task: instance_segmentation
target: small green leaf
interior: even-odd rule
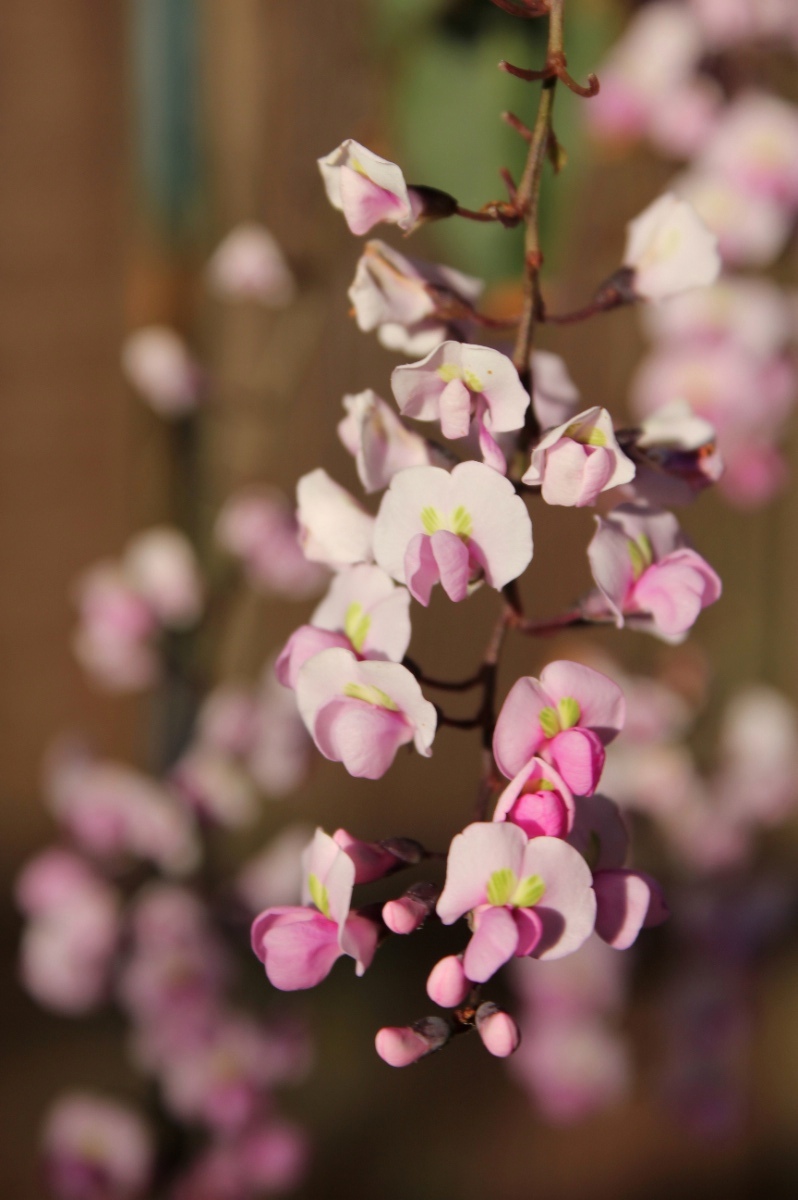
[[[541,709],[538,717],[540,726],[544,734],[548,738],[552,738],[561,731],[560,719],[556,710],[552,706],[547,706]]]
[[[545,892],[545,883],[539,875],[534,874],[520,881],[512,896],[511,902],[514,907],[523,908],[533,907],[541,900]]]
[[[557,707],[561,726],[564,731],[578,725],[581,715],[581,710],[578,702],[573,697],[564,697],[559,700]]]
[[[503,868],[491,873],[486,892],[488,902],[495,906],[503,906],[509,903],[517,885],[517,878],[512,868]]]
[[[317,908],[325,917],[330,918],[330,909],[328,892],[326,888],[315,874],[310,874],[308,878],[308,885],[312,900],[314,904]]]

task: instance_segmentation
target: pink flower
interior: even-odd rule
[[[318,161],[328,199],[332,206],[343,213],[349,229],[356,235],[364,235],[375,225],[382,222],[398,225],[404,232],[409,233],[415,225],[420,214],[421,206],[412,190],[408,188],[401,170],[396,164],[382,158],[352,139],[347,139],[337,149]]]
[[[277,660],[275,668],[277,678],[286,686],[295,688],[298,672],[304,662],[323,650],[338,646],[351,650],[358,658],[399,662],[404,658],[411,636],[409,613],[410,595],[406,589],[395,585],[391,579],[380,567],[362,564],[341,572],[335,577],[326,596],[314,612],[310,625],[300,627],[290,638]]]
[[[215,531],[218,542],[230,553],[241,559],[252,583],[264,591],[299,600],[317,594],[328,577],[324,567],[308,561],[299,544],[299,526],[284,496],[276,490],[261,488],[237,492],[224,503],[218,518]]]
[[[711,172],[718,172],[746,193],[774,200],[794,211],[798,206],[798,109],[792,104],[764,92],[750,91],[737,96],[725,111],[700,161]]]
[[[115,691],[134,691],[154,684],[159,672],[159,664],[150,640],[157,632],[157,622],[150,606],[135,589],[120,566],[112,562],[100,562],[82,574],[75,587],[75,597],[79,612],[79,626],[73,640],[73,648],[79,662],[102,687]]]
[[[247,752],[245,765],[259,787],[270,797],[279,798],[296,790],[306,780],[310,767],[311,743],[299,712],[294,695],[276,681],[272,664],[268,663],[263,673],[263,680],[258,697],[257,720],[252,743]]]
[[[644,311],[644,326],[651,339],[677,347],[679,343],[707,346],[716,345],[729,340],[759,359],[766,360],[782,351],[792,337],[792,317],[788,300],[782,289],[770,279],[763,277],[724,276],[714,286],[681,294],[659,305],[647,307]]]
[[[377,944],[377,928],[371,920],[349,910],[355,879],[355,864],[331,837],[318,828],[313,840],[303,856],[303,896],[306,906],[312,902],[313,907],[280,907],[267,909],[258,916],[252,926],[252,948],[264,965],[267,975],[273,985],[281,990],[293,990],[313,987],[328,975],[338,957],[345,953],[355,959],[357,974],[362,975],[372,960]]]
[[[496,726],[493,747],[497,765],[508,778],[515,777],[536,754],[554,765],[572,792],[582,795],[595,791],[604,763],[604,748],[624,728],[625,702],[620,688],[604,674],[580,664],[559,660],[546,665],[539,680],[527,676],[516,682],[503,704]]]
[[[297,488],[299,543],[307,559],[340,569],[344,566],[373,561],[372,546],[374,520],[351,495],[348,491],[332,480],[325,470],[319,468],[299,478]]]
[[[593,407],[546,433],[532,450],[530,465],[523,477],[523,482],[532,485],[541,485],[543,498],[546,503],[580,507],[594,504],[599,494],[604,490],[630,482],[635,473],[635,465],[622,451],[615,436],[611,415],[605,408]]]
[[[123,371],[130,383],[157,414],[168,419],[176,419],[187,415],[197,407],[202,382],[199,368],[191,356],[183,339],[173,330],[164,326],[153,325],[138,330],[128,336],[123,344],[122,359]]]
[[[403,415],[426,421],[439,420],[444,437],[455,439],[467,436],[473,419],[476,425],[484,461],[503,474],[506,470],[506,462],[492,434],[522,429],[530,400],[510,359],[496,350],[484,346],[448,341],[433,349],[423,360],[394,368],[391,381],[395,398]]]
[[[355,278],[348,292],[358,327],[366,333],[376,329],[379,342],[389,349],[413,355],[425,355],[462,325],[461,312],[467,313],[482,291],[483,282],[447,267],[409,259],[381,241],[368,241],[358,263]]]
[[[702,490],[721,479],[724,469],[724,462],[717,448],[715,428],[707,421],[695,415],[687,402],[675,401],[664,406],[642,422],[634,443],[637,471],[633,484],[621,489],[619,495],[628,500],[640,499],[652,506],[660,507],[690,503]]]
[[[443,465],[443,455],[426,439],[410,431],[382,399],[369,389],[356,395],[344,397],[343,403],[348,415],[338,424],[338,435],[344,446],[355,459],[359,478],[367,494],[384,489],[398,471],[407,467],[432,464]]]
[[[486,982],[510,957],[529,955],[543,959],[555,959],[577,950],[592,932],[595,920],[595,898],[591,885],[592,876],[582,856],[559,838],[541,837],[528,840],[520,828],[510,823],[474,823],[454,838],[449,853],[445,887],[436,908],[442,922],[449,925],[470,911],[473,933],[462,962],[467,977],[475,982]]]
[[[254,823],[260,812],[251,778],[232,757],[210,746],[199,743],[190,747],[175,764],[169,775],[169,782],[182,798],[187,807],[196,812],[205,820],[228,828],[242,828]]]
[[[202,605],[202,588],[196,556],[188,539],[176,529],[164,526],[150,529],[136,536],[129,542],[122,560],[122,569],[133,587],[149,605],[160,622],[168,628],[185,628],[195,623],[199,617]]]
[[[532,527],[526,508],[509,481],[490,468],[472,461],[458,464],[450,473],[435,467],[408,468],[395,476],[380,505],[374,533],[375,559],[394,579],[406,584],[411,594],[421,603],[427,606],[433,585],[440,581],[449,598],[458,601],[466,598],[475,583],[483,580],[498,590],[525,570],[532,557]]]
[[[673,515],[666,512],[625,505],[614,510],[607,519],[597,518],[597,530],[587,550],[594,578],[618,628],[627,623],[669,639],[679,638],[691,628],[702,609],[715,602],[721,595],[721,583],[716,573],[695,551],[687,547],[684,537]]]
[[[715,282],[721,267],[716,238],[703,223],[690,205],[670,192],[660,197],[629,224],[623,265],[634,272],[632,287],[635,293],[644,299],[659,301],[689,289],[706,286]]]
[[[328,649],[308,660],[299,671],[296,692],[300,713],[318,749],[328,759],[342,762],[351,775],[373,779],[380,778],[388,770],[400,746],[412,741],[420,754],[429,757],[437,721],[434,705],[425,700],[414,676],[402,665],[389,662],[360,661],[346,649]]]
[[[269,307],[280,308],[289,305],[295,297],[296,287],[291,271],[277,242],[265,227],[254,221],[240,223],[228,233],[211,256],[207,266],[208,283],[216,295],[224,299],[237,300],[252,299]]]
[[[709,230],[716,236],[723,261],[733,266],[765,267],[781,253],[789,238],[793,222],[790,214],[781,204],[766,196],[745,192],[720,173],[696,167],[671,180],[672,190],[689,203]]]
[[[544,836],[563,837],[572,827],[574,815],[574,797],[569,787],[555,769],[540,758],[533,758],[523,766],[499,798],[493,817],[493,821],[507,821],[521,828],[529,838]],[[578,764],[584,772],[584,762],[577,759]]]
[[[43,1136],[44,1164],[49,1185],[59,1200],[140,1200],[149,1189],[154,1163],[154,1149],[151,1131],[138,1114],[125,1106],[90,1093],[72,1092],[60,1097],[47,1115]]]

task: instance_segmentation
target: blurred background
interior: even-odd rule
[[[73,580],[92,561],[116,553],[132,532],[163,520],[177,522],[206,546],[217,506],[239,485],[268,480],[291,492],[297,476],[321,464],[351,488],[355,477],[335,434],[341,395],[371,386],[384,395],[395,359],[354,326],[345,297],[360,248],[323,196],[315,160],[349,136],[403,164],[407,178],[443,187],[473,208],[498,193],[498,167],[520,168],[524,146],[497,118],[506,107],[531,118],[532,93],[494,68],[499,58],[535,64],[543,51],[536,22],[516,22],[483,0],[148,0],[99,6],[86,0],[7,0],[0,8],[0,372],[3,436],[0,442],[1,645],[0,868],[5,896],[24,858],[54,835],[40,797],[41,755],[63,730],[87,732],[102,754],[149,766],[162,699],[108,696],[87,683],[71,652]],[[572,1127],[553,1129],[536,1117],[528,1095],[470,1038],[408,1072],[391,1072],[371,1051],[378,1025],[404,1023],[428,1011],[422,983],[441,946],[390,946],[363,983],[342,968],[320,989],[277,1006],[308,1015],[318,1041],[316,1069],[285,1105],[307,1125],[317,1150],[303,1195],[435,1200],[607,1197],[789,1197],[798,1187],[798,946],[794,929],[781,937],[751,986],[755,1022],[745,1058],[745,1113],[733,1129],[709,1138],[686,1127],[662,1100],[653,1081],[667,1047],[657,1007],[662,968],[658,931],[635,969],[639,990],[628,1024],[639,1072],[632,1090],[619,1104]],[[629,669],[712,673],[699,728],[709,748],[725,701],[742,684],[761,679],[798,701],[796,490],[792,485],[765,507],[741,512],[708,493],[684,522],[725,582],[725,597],[699,624],[691,659],[631,634],[606,633],[595,642]],[[112,1015],[72,1021],[46,1014],[18,989],[15,960],[20,919],[9,902],[2,909],[4,1067],[0,1093],[5,1149],[0,1173],[3,1194],[21,1200],[43,1195],[35,1161],[39,1122],[54,1093],[76,1083],[134,1097],[140,1085],[125,1062],[122,1022]],[[623,153],[589,141],[575,96],[558,97],[557,131],[569,154],[568,170],[545,186],[546,287],[560,310],[578,306],[618,264],[625,223],[660,192],[674,167],[643,148]],[[404,757],[378,785],[349,779],[336,764],[320,763],[301,793],[269,808],[257,829],[231,839],[231,863],[291,819],[346,826],[366,838],[405,834],[441,845],[458,826],[479,768],[478,737],[444,729],[431,762]],[[177,327],[214,375],[213,395],[187,449],[183,432],[158,420],[124,383],[119,348],[129,330],[155,322]],[[281,243],[299,283],[299,299],[285,312],[222,303],[207,296],[203,266],[224,233],[243,220],[261,220]],[[635,313],[622,311],[588,326],[544,331],[541,345],[563,355],[584,399],[620,411],[644,342]],[[497,311],[512,300],[519,245],[514,234],[461,222],[418,234],[411,251],[487,278]],[[476,663],[492,617],[491,597],[479,594],[466,613],[435,602],[414,627],[413,654],[433,676],[462,675]],[[239,596],[215,664],[222,676],[251,677],[306,613],[276,601]],[[590,517],[566,513],[536,524],[536,561],[527,591],[531,611],[542,616],[572,599],[587,581],[577,554],[562,554],[563,530],[590,537]],[[571,71],[580,80],[599,62],[635,5],[617,0],[570,0],[567,41]],[[570,649],[566,641],[514,646],[502,687]],[[786,824],[761,853],[795,874],[796,829]],[[267,983],[254,974],[254,1003],[271,1012],[275,1002]],[[785,445],[794,476],[798,461],[793,433]],[[778,270],[794,279],[794,247]]]

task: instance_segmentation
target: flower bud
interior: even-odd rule
[[[456,956],[452,955],[441,959],[432,969],[427,982],[427,994],[435,1003],[444,1008],[455,1008],[464,1001],[471,987],[471,982],[467,979],[462,963],[462,955]]]
[[[410,934],[421,926],[433,908],[437,899],[438,890],[434,885],[423,881],[414,885],[402,896],[395,900],[388,901],[383,907],[382,912],[383,921],[391,932],[402,935]]]
[[[485,1002],[478,1007],[476,1014],[476,1027],[485,1047],[492,1055],[502,1058],[510,1056],[519,1047],[521,1036],[517,1024],[509,1014],[501,1010],[492,1002]]]
[[[450,1027],[444,1019],[435,1017],[428,1017],[415,1022],[413,1026],[405,1027],[384,1027],[377,1032],[375,1046],[378,1054],[389,1066],[400,1067],[410,1065],[430,1053],[442,1047],[450,1037]]]

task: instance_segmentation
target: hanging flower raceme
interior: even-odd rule
[[[436,907],[441,921],[448,925],[469,912],[473,933],[463,959],[464,975],[475,983],[485,982],[512,957],[530,955],[542,959],[555,959],[578,950],[594,929],[596,909],[591,872],[582,856],[564,841],[550,837],[539,837],[529,840],[521,829],[509,823],[474,823],[454,838],[448,855],[446,884]]]
[[[597,518],[598,529],[588,548],[588,557],[602,599],[588,599],[587,606],[592,614],[602,609],[602,603],[619,628],[626,624],[649,631],[667,639],[679,639],[691,628],[701,611],[720,597],[722,585],[716,573],[697,552],[689,547],[672,513],[623,504],[606,518]]]
[[[594,406],[546,433],[533,449],[530,465],[523,477],[523,483],[541,486],[543,499],[550,504],[581,507],[594,504],[599,494],[610,488],[629,483],[635,476],[635,465],[622,451],[615,436],[611,414],[605,409]]]
[[[498,590],[523,572],[532,558],[532,526],[526,507],[508,480],[489,467],[471,461],[457,465],[450,473],[435,467],[410,468],[395,475],[380,505],[374,532],[374,558],[394,579],[405,584],[415,599],[427,606],[433,585],[439,581],[450,599],[458,601],[465,599],[472,587],[483,580]]]
[[[252,925],[252,948],[264,966],[270,982],[281,990],[295,990],[313,987],[326,977],[337,959],[344,954],[355,959],[357,975],[362,975],[372,961],[377,946],[378,927],[371,919],[350,910],[352,893],[356,878],[355,863],[333,838],[319,828],[303,856],[303,907],[272,907],[259,915]]]
[[[511,359],[488,347],[448,341],[432,350],[422,361],[397,367],[392,374],[392,389],[403,416],[430,421],[439,420],[444,437],[455,439],[467,436],[474,422],[484,461],[503,474],[506,470],[506,461],[492,434],[522,429],[530,401]]]
[[[604,747],[620,733],[625,720],[625,702],[621,689],[608,677],[582,664],[560,660],[547,664],[539,679],[524,676],[514,684],[503,705],[496,724],[493,747],[497,765],[508,778],[515,778],[535,756],[552,764],[571,791],[579,795],[591,794],[598,785],[605,759]]]
[[[327,196],[332,206],[343,213],[349,229],[356,235],[363,235],[378,223],[396,224],[406,233],[410,233],[418,221],[423,209],[423,203],[417,191],[406,184],[402,171],[397,165],[379,156],[352,139],[347,139],[336,149],[318,161]]]

